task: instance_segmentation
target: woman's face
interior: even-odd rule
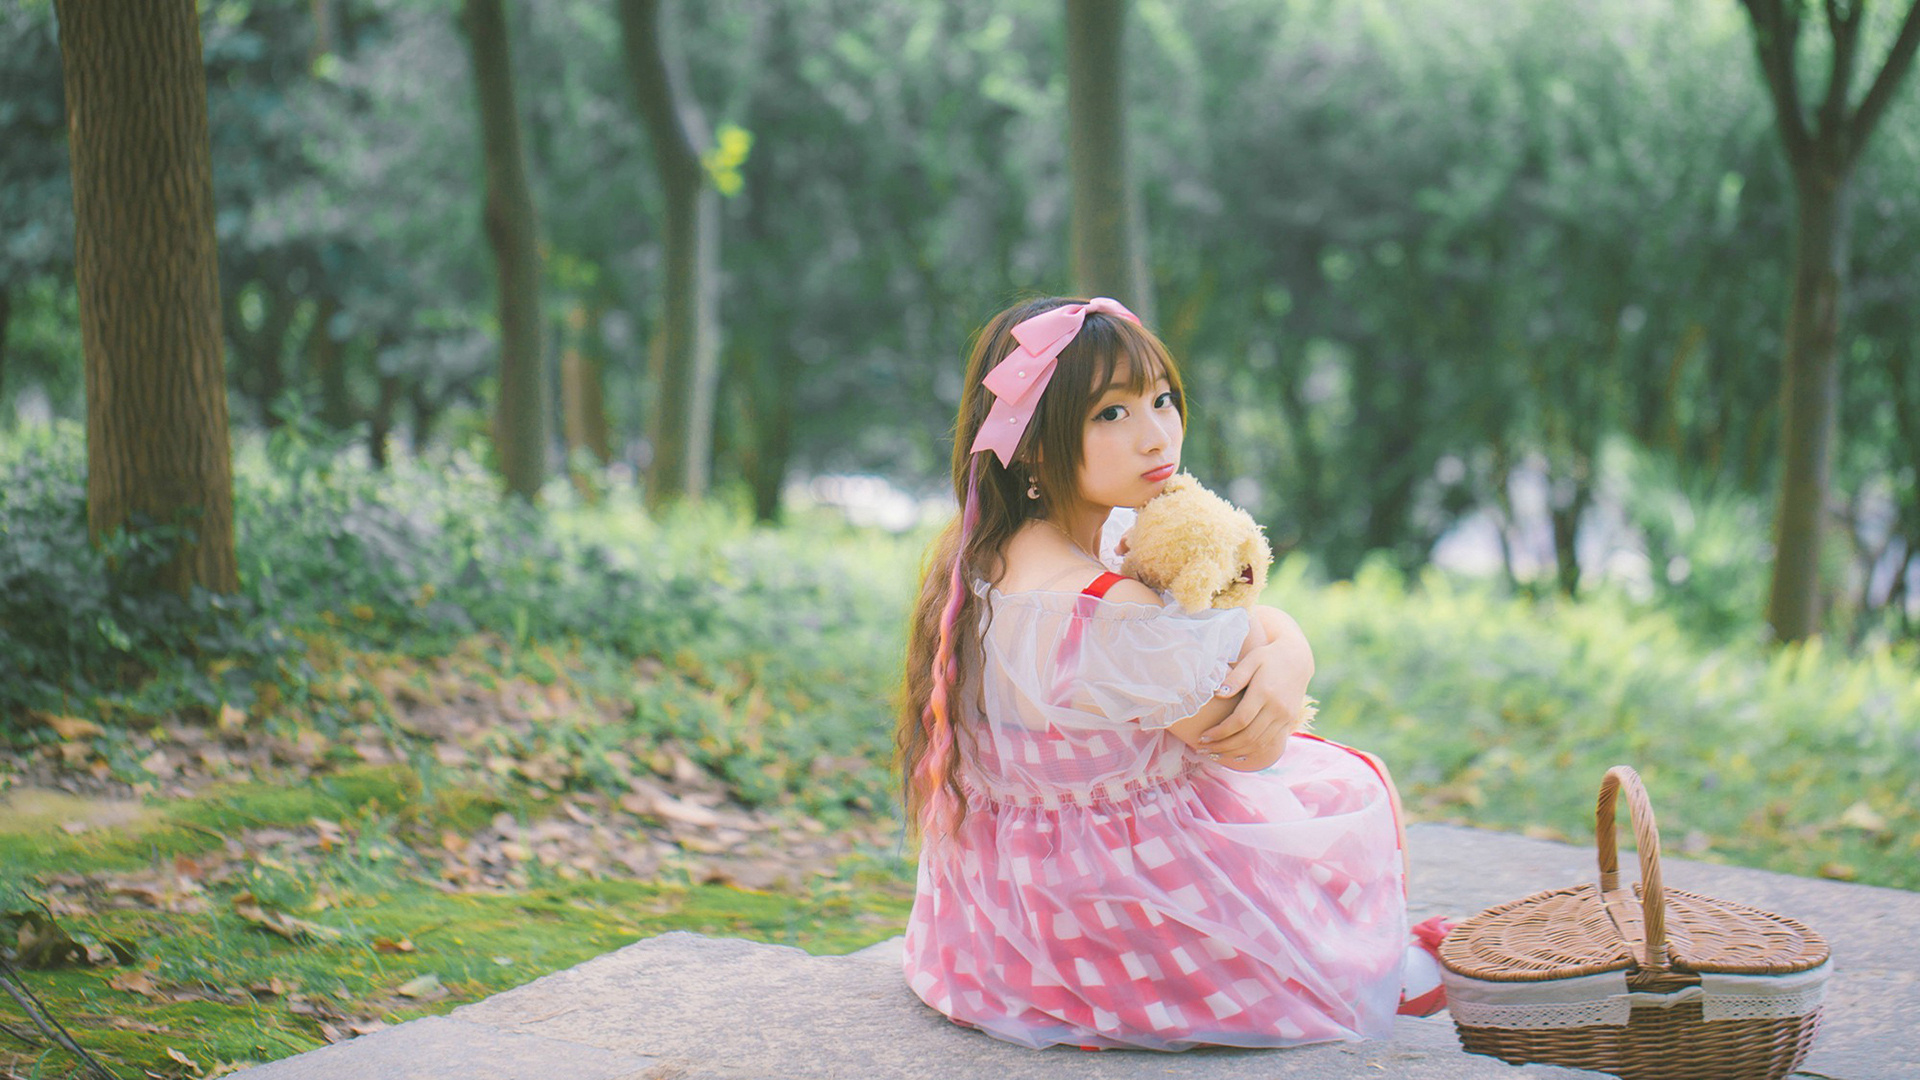
[[[1166,480],[1178,470],[1183,437],[1182,419],[1167,378],[1154,379],[1141,394],[1127,391],[1128,372],[1124,362],[1115,370],[1113,382],[1098,391],[1085,419],[1078,483],[1081,499],[1103,507],[1139,507],[1159,493]]]

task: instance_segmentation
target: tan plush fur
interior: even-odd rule
[[[1159,495],[1143,505],[1128,535],[1123,573],[1155,588],[1170,592],[1185,611],[1254,605],[1265,587],[1272,554],[1260,527],[1248,514],[1205,488],[1189,474],[1180,473],[1169,479]],[[1241,580],[1250,567],[1252,581]]]

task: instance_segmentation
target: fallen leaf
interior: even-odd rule
[[[1887,831],[1887,823],[1885,818],[1873,810],[1869,804],[1863,800],[1854,803],[1843,812],[1839,819],[1841,825],[1877,835]]]
[[[649,782],[636,780],[631,790],[621,795],[618,801],[621,808],[638,816],[650,816],[703,828],[711,828],[719,823],[719,816],[712,810],[687,800],[677,798]]]
[[[193,1060],[174,1048],[169,1047],[164,1050],[168,1058],[193,1070],[196,1074],[201,1071],[201,1067]]]
[[[248,992],[257,998],[262,997],[284,997],[292,990],[293,986],[276,976],[265,981],[252,983],[247,988]]]
[[[233,910],[243,919],[292,941],[307,937],[326,939],[337,939],[343,936],[339,930],[263,907],[251,892],[244,892],[234,897]]]
[[[373,945],[377,952],[394,954],[411,953],[416,951],[416,945],[409,939],[403,938],[397,941],[383,936],[375,938]]]
[[[108,979],[108,985],[113,989],[152,997],[158,992],[158,988],[145,971],[121,971]]]
[[[439,977],[431,972],[408,981],[395,989],[401,996],[413,998],[423,998],[443,990]]]
[[[1831,862],[1820,866],[1819,873],[1821,877],[1841,881],[1852,881],[1858,876],[1855,868],[1847,864],[1835,862]]]
[[[93,737],[102,734],[103,730],[100,725],[84,718],[37,712],[36,716],[64,740],[76,740]]]

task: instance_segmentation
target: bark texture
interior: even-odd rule
[[[653,365],[654,396],[650,406],[649,435],[654,450],[648,469],[648,499],[654,506],[680,496],[701,497],[708,485],[717,365],[715,314],[715,268],[718,262],[718,194],[706,180],[701,154],[708,136],[702,116],[686,85],[670,27],[670,11],[658,0],[620,0],[619,8],[626,65],[640,113],[649,134],[666,197],[664,295]]]
[[[499,390],[493,422],[496,455],[509,491],[527,499],[535,498],[544,476],[546,441],[545,361],[540,320],[540,271],[535,210],[527,178],[510,63],[510,50],[502,0],[467,0],[464,16],[478,98],[486,172],[484,228],[496,260],[501,347]]]
[[[76,275],[84,350],[88,424],[88,524],[94,540],[139,516],[189,526],[195,535],[163,573],[163,585],[183,591],[195,583],[225,593],[238,588],[233,539],[231,466],[204,71],[198,17],[193,0],[58,0],[58,13],[74,199]]]
[[[1127,152],[1124,47],[1127,0],[1066,0],[1069,170],[1071,177],[1070,249],[1075,289],[1083,295],[1114,297],[1151,323],[1153,306],[1138,205]]]

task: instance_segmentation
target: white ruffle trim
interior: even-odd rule
[[[1785,975],[1702,974],[1701,984],[1671,993],[1629,992],[1624,971],[1539,982],[1497,982],[1471,979],[1448,971],[1444,973],[1449,1011],[1457,1023],[1468,1026],[1531,1030],[1540,1029],[1627,1025],[1633,1008],[1666,1007],[1700,1000],[1704,1022],[1796,1018],[1816,1011],[1824,1001],[1830,964],[1824,963],[1808,971]]]

